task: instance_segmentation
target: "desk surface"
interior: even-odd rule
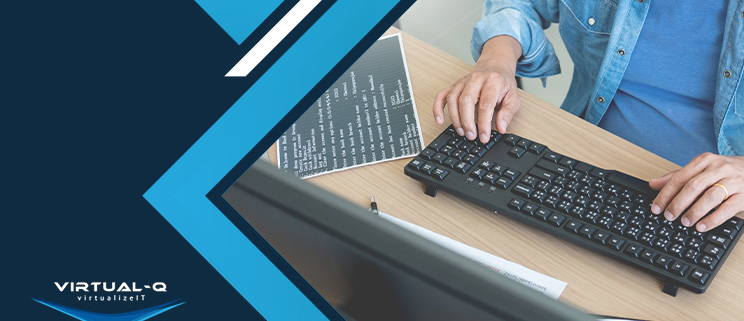
[[[315,177],[307,180],[365,208],[369,206],[369,199],[372,194],[378,202],[379,210],[569,283],[560,299],[591,313],[642,319],[667,320],[707,319],[712,320],[728,320],[744,314],[744,304],[739,303],[744,287],[744,253],[738,248],[729,256],[723,268],[705,294],[699,295],[681,288],[677,297],[672,297],[661,292],[662,282],[647,274],[604,256],[594,253],[445,193],[439,193],[435,199],[425,195],[423,184],[404,175],[403,170],[410,157]],[[509,128],[510,132],[546,144],[555,151],[603,168],[616,169],[647,180],[678,168],[678,166],[615,136],[528,93],[520,91],[521,107]],[[425,143],[429,143],[447,126],[435,124],[431,110],[436,93],[470,71],[471,66],[405,33],[403,39],[412,85]],[[272,162],[276,163],[275,145],[269,152]]]

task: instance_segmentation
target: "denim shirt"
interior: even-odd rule
[[[562,108],[594,124],[598,124],[612,100],[624,74],[647,14],[650,2],[655,0],[486,0],[484,6],[484,17],[475,25],[471,45],[471,51],[475,60],[479,58],[484,43],[491,38],[500,35],[510,35],[522,45],[523,55],[517,67],[517,75],[522,77],[543,78],[560,73],[558,59],[543,30],[553,23],[559,23],[560,34],[575,65],[573,79]],[[724,35],[716,82],[715,102],[713,108],[713,127],[716,135],[719,154],[724,155],[744,155],[744,85],[741,80],[744,69],[744,1],[729,0],[726,18]]]

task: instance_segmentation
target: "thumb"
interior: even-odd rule
[[[505,134],[508,126],[516,113],[520,107],[520,103],[519,98],[517,94],[512,92],[508,92],[501,101],[501,105],[497,114],[496,121],[496,125],[497,129],[501,134]]]

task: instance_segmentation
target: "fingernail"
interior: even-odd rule
[[[673,221],[674,219],[674,217],[671,212],[667,211],[665,214],[665,218],[669,221]]]
[[[682,217],[681,221],[683,225],[689,227],[691,222],[690,221],[688,218],[684,217]]]
[[[661,209],[658,205],[654,204],[653,205],[651,209],[652,213],[657,214],[657,215],[661,213]]]
[[[438,124],[441,124],[442,122],[442,118],[439,116],[438,115],[435,119]]]
[[[507,126],[507,122],[505,121],[501,121],[501,126],[503,129],[505,133]]]
[[[457,128],[456,131],[459,134],[457,135],[464,136],[464,132],[462,128]]]
[[[705,232],[707,230],[707,226],[703,223],[699,223],[698,225],[697,223],[697,230],[700,232]]]
[[[467,139],[469,140],[473,140],[477,137],[476,136],[473,132],[469,131],[466,134]]]
[[[480,136],[481,141],[483,142],[487,142],[489,139],[488,135],[484,134],[486,133],[481,133]]]

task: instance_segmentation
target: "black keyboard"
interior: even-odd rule
[[[662,279],[665,283],[664,292],[675,295],[678,285],[701,294],[706,290],[739,239],[744,220],[735,217],[713,230],[703,233],[684,226],[677,221],[671,222],[651,213],[650,206],[657,193],[649,187],[647,182],[617,171],[605,170],[553,152],[546,146],[512,134],[502,135],[493,130],[489,143],[485,144],[460,137],[450,126],[405,167],[405,174],[426,184],[426,193],[432,196],[440,189],[594,251],[613,257]]]

